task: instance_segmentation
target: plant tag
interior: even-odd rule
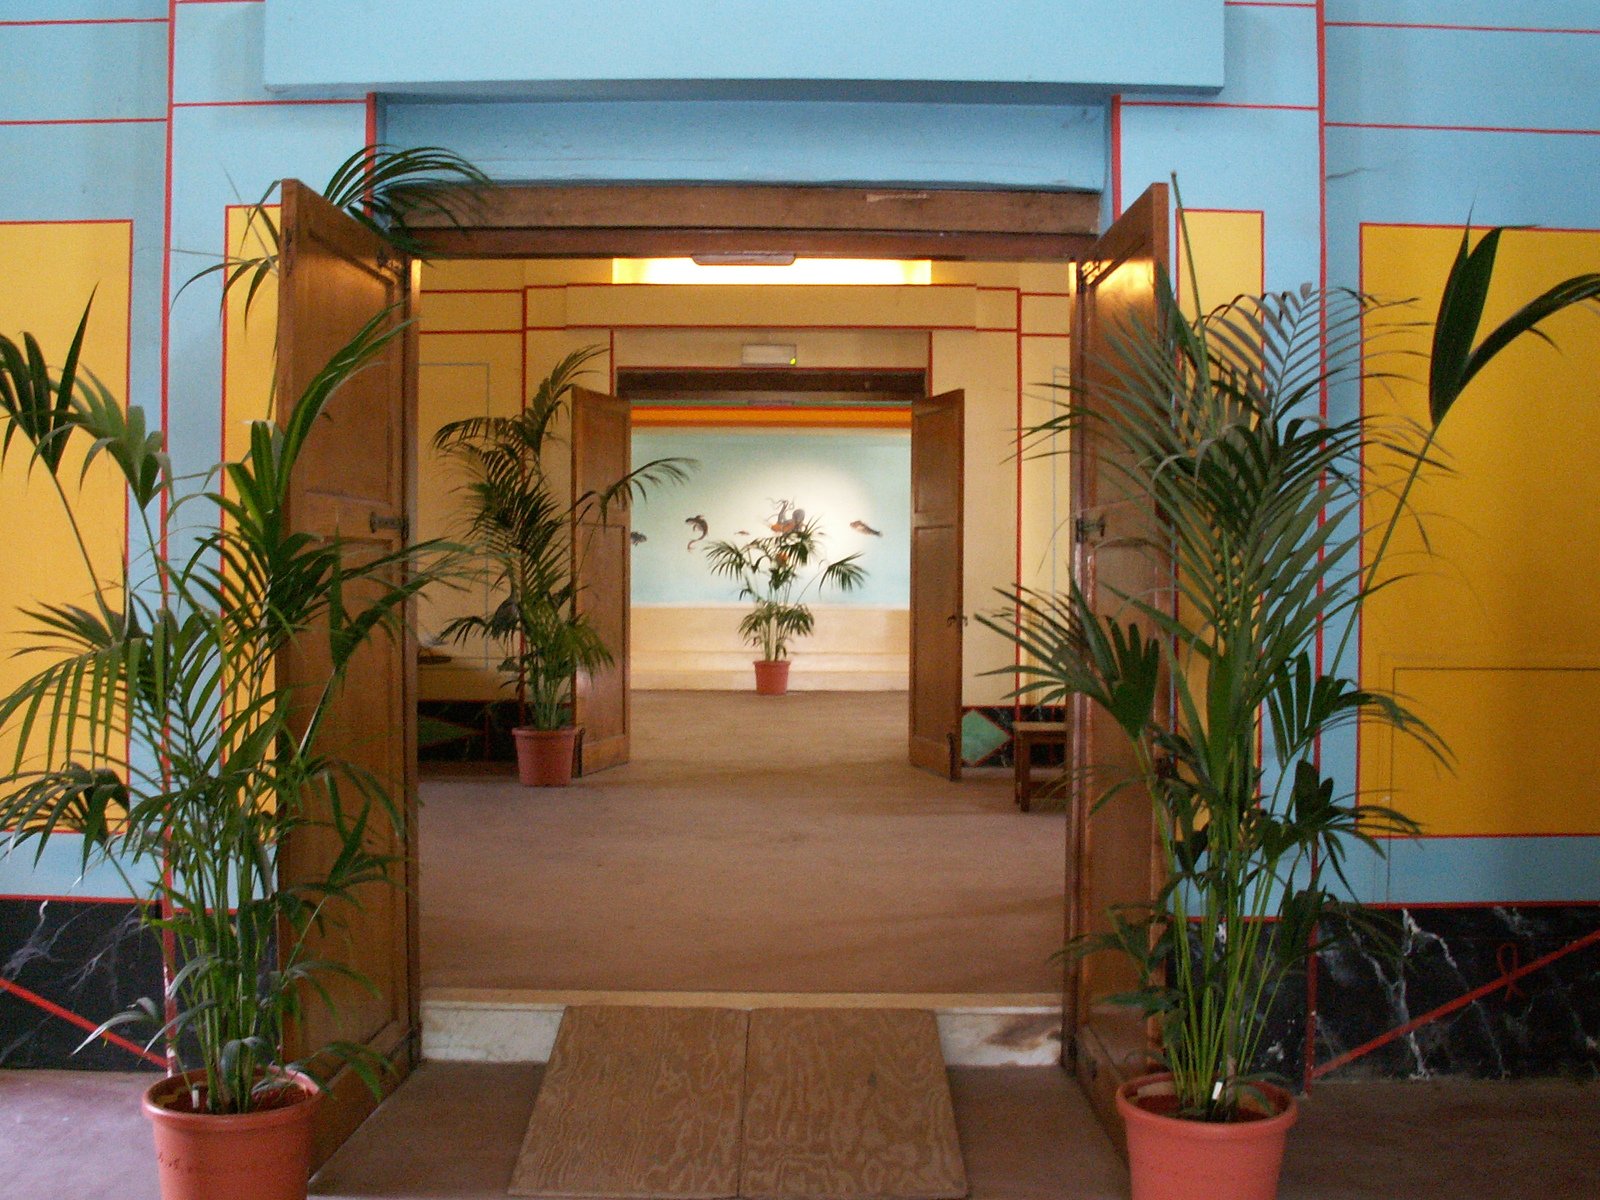
[[[1224,1091],[1224,1086],[1223,1082],[1219,1080],[1214,1083],[1211,1098],[1214,1101],[1221,1099]]]

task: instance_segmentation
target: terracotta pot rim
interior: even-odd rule
[[[175,1093],[187,1089],[191,1081],[204,1082],[204,1072],[191,1071],[158,1080],[147,1088],[141,1098],[141,1107],[151,1121],[196,1131],[213,1130],[243,1130],[268,1128],[305,1119],[308,1107],[320,1103],[324,1092],[314,1079],[300,1072],[275,1072],[294,1084],[300,1093],[300,1098],[289,1104],[247,1113],[221,1114],[178,1111],[157,1103],[154,1097],[163,1093]]]
[[[1151,1084],[1171,1081],[1171,1072],[1155,1072],[1133,1078],[1119,1086],[1115,1093],[1116,1106],[1126,1123],[1140,1122],[1183,1128],[1182,1136],[1193,1139],[1222,1142],[1277,1135],[1295,1124],[1298,1119],[1298,1105],[1293,1095],[1279,1086],[1259,1081],[1252,1085],[1262,1091],[1279,1106],[1277,1112],[1272,1115],[1245,1121],[1209,1122],[1151,1112],[1134,1102],[1133,1095]]]
[[[753,660],[753,666],[789,666],[793,660],[786,657],[778,659],[767,659]]]
[[[577,727],[573,725],[567,725],[554,729],[541,729],[530,726],[514,726],[511,731],[514,736],[529,738],[551,738],[571,735],[577,733]]]

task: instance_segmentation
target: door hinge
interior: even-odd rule
[[[1079,544],[1088,544],[1106,535],[1106,518],[1103,514],[1095,518],[1080,516],[1076,517],[1073,524],[1074,532],[1074,540]]]

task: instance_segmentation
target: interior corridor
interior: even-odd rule
[[[1050,957],[1063,941],[1064,816],[1058,812],[1019,813],[1012,804],[1009,771],[976,772],[957,785],[906,766],[906,694],[800,692],[773,698],[742,692],[634,692],[632,764],[578,780],[568,789],[522,789],[503,765],[477,774],[425,775],[421,792],[421,961],[424,987],[566,990],[1059,994],[1061,966]]]

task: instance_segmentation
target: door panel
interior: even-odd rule
[[[1111,786],[1137,772],[1131,748],[1116,722],[1078,696],[1072,706],[1073,809],[1078,825],[1069,843],[1067,894],[1069,935],[1106,930],[1109,906],[1150,901],[1160,875],[1157,832],[1147,791],[1127,787],[1091,814],[1095,800]],[[1104,416],[1104,384],[1115,376],[1119,365],[1111,340],[1117,331],[1156,320],[1155,268],[1166,267],[1168,251],[1168,193],[1165,185],[1154,185],[1103,235],[1079,266],[1072,367],[1075,405]],[[1092,422],[1074,427],[1071,466],[1074,525],[1074,574],[1098,611],[1119,613],[1124,623],[1133,620],[1117,593],[1146,597],[1171,593],[1170,568],[1149,550],[1157,518],[1145,500],[1123,493]],[[1063,1026],[1075,1034],[1070,1044],[1079,1077],[1102,1123],[1117,1141],[1122,1133],[1112,1098],[1117,1084],[1144,1069],[1150,1044],[1147,1022],[1136,1010],[1105,1004],[1105,995],[1133,989],[1139,982],[1131,962],[1108,952],[1079,960],[1068,976]]]
[[[963,582],[962,575],[964,424],[964,393],[958,390],[913,402],[912,419],[911,611],[909,761],[915,766],[959,780],[962,703]]]
[[[578,574],[578,608],[589,618],[613,656],[613,664],[576,680],[574,716],[582,731],[581,771],[584,775],[629,762],[631,705],[629,695],[630,521],[627,503],[610,506],[602,522],[597,508],[574,532],[574,552]],[[571,452],[573,500],[586,493],[603,491],[631,470],[631,409],[627,401],[579,387],[573,391]]]
[[[359,904],[320,936],[327,956],[349,962],[371,982],[371,989],[343,980],[327,981],[338,1007],[332,1014],[313,999],[287,1040],[291,1058],[338,1038],[364,1044],[394,1064],[391,1088],[415,1064],[419,1026],[416,963],[416,868],[410,837],[415,815],[415,644],[408,629],[398,641],[377,635],[358,653],[323,734],[322,749],[369,770],[386,785],[404,819],[404,831],[375,813],[368,837],[376,851],[396,856],[405,866],[394,886],[373,884],[358,892]],[[414,326],[335,396],[302,453],[290,500],[290,527],[323,538],[340,537],[352,558],[391,551],[401,545],[412,483],[416,345]],[[283,183],[277,358],[278,396],[291,399],[374,314],[392,308],[397,323],[413,311],[414,278],[410,262],[297,180]],[[323,1161],[375,1106],[376,1098],[347,1067],[333,1076],[317,1121],[316,1161]],[[336,850],[329,832],[314,827],[295,831],[280,855],[280,875],[287,882],[321,876]],[[327,638],[314,630],[279,663],[279,680],[313,682],[327,677]]]

